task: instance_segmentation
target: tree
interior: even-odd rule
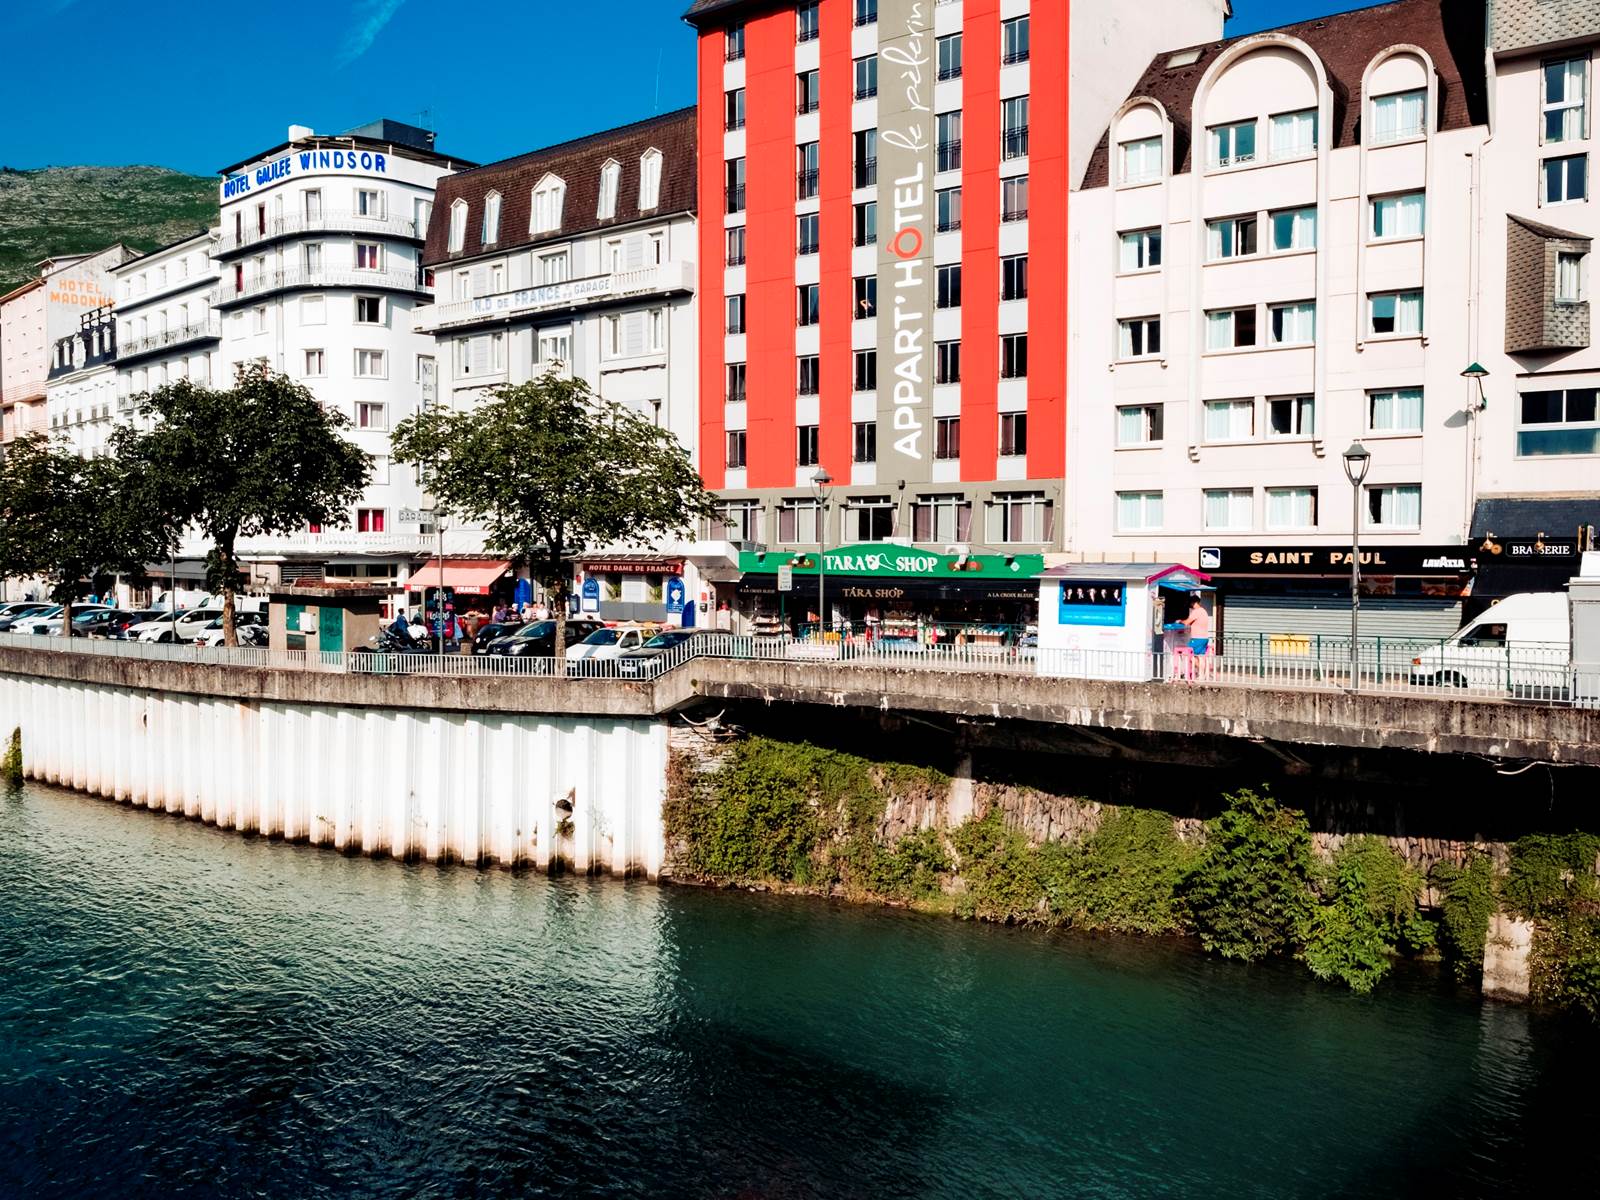
[[[219,391],[183,379],[142,397],[139,412],[150,428],[123,427],[113,435],[119,454],[147,478],[179,525],[195,524],[213,544],[207,560],[207,587],[223,594],[224,645],[236,646],[235,592],[242,583],[236,549],[238,538],[291,532],[311,523],[340,527],[369,479],[372,458],[341,435],[350,423],[342,414],[323,407],[308,389],[260,364],[241,366],[234,387]]]
[[[92,586],[96,575],[115,572],[142,574],[147,563],[167,557],[176,530],[159,509],[159,495],[140,472],[111,457],[87,459],[40,433],[12,441],[0,466],[0,576],[39,576],[48,581],[51,599],[63,606],[63,635],[72,636],[72,602]]]
[[[393,433],[393,458],[424,469],[437,510],[483,526],[492,552],[523,560],[554,599],[556,661],[563,660],[571,557],[588,549],[617,544],[643,545],[665,537],[689,537],[696,519],[713,514],[714,504],[679,441],[670,433],[630,409],[596,398],[584,382],[548,373],[531,382],[494,389],[483,403],[468,411],[427,410],[403,421]]]

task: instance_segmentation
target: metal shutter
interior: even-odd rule
[[[1348,637],[1350,630],[1350,606],[1348,598],[1321,596],[1266,596],[1246,595],[1231,597],[1223,594],[1221,628],[1224,638],[1231,639],[1261,635],[1327,635]],[[1415,597],[1362,597],[1360,612],[1361,637],[1429,640],[1447,637],[1461,626],[1461,601],[1455,598]]]

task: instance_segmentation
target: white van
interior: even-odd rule
[[[1569,599],[1565,593],[1519,593],[1499,601],[1437,646],[1429,646],[1412,659],[1411,679],[1415,683],[1549,697],[1567,690],[1570,667]]]

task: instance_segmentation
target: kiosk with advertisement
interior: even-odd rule
[[[1160,652],[1171,648],[1165,627],[1184,619],[1196,594],[1209,609],[1212,597],[1211,577],[1177,563],[1082,563],[1055,567],[1043,572],[1039,582],[1038,674],[1093,679],[1146,680],[1157,676],[1164,667]]]

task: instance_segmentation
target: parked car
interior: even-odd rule
[[[178,612],[175,622],[170,614],[129,629],[129,636],[141,642],[192,642],[209,623],[220,618],[222,609],[208,607]]]
[[[73,618],[73,637],[107,637],[109,630],[117,627],[131,615],[128,611],[111,608],[92,608],[81,610],[75,607]],[[48,633],[58,635],[62,628],[61,617],[57,616],[50,623]]]
[[[659,665],[653,661],[672,651],[683,647],[705,632],[699,629],[672,628],[659,632],[638,648],[620,655],[617,660],[618,673],[629,675],[647,675]]]
[[[1562,593],[1520,593],[1499,601],[1437,646],[1426,647],[1412,659],[1411,680],[1418,683],[1518,693],[1550,694],[1567,688],[1570,669],[1570,626],[1568,597]]]
[[[206,623],[194,638],[196,644],[202,646],[217,646],[223,643],[223,621],[220,615],[213,620]],[[255,628],[266,629],[266,614],[258,612],[238,612],[235,619],[236,629],[240,634],[240,644],[244,644],[243,630]]]
[[[54,615],[60,613],[60,606],[45,602],[25,602],[6,606],[10,611],[0,616],[0,632],[15,632],[15,626],[20,621],[42,615]]]
[[[553,657],[556,623],[553,619],[529,623],[512,635],[498,639],[488,645],[484,653],[503,655]],[[603,626],[598,621],[588,618],[577,618],[566,621],[566,640],[569,645],[579,642]]]
[[[11,632],[26,635],[51,635],[60,633],[63,610],[61,605],[53,605],[48,611],[24,617],[13,624]],[[74,606],[74,620],[81,614],[97,610],[88,606]]]
[[[492,622],[480,626],[475,636],[470,643],[470,651],[473,655],[488,653],[488,646],[495,641],[512,636],[527,624],[519,619],[503,622]]]
[[[659,627],[652,625],[629,625],[606,626],[595,631],[576,644],[568,643],[565,656],[569,661],[614,659],[627,652],[640,648],[659,631]]]
[[[121,639],[129,639],[131,635],[130,631],[149,622],[164,620],[170,620],[170,610],[163,608],[147,608],[127,613],[127,619],[120,629],[109,631],[106,636]]]

